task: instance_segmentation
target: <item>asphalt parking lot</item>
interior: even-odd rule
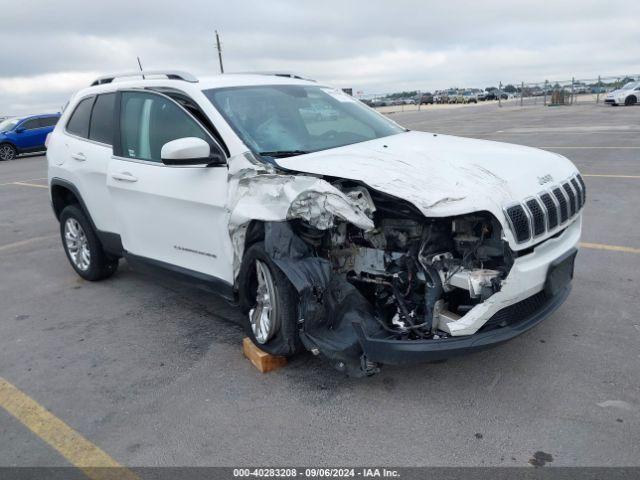
[[[121,465],[138,466],[262,465],[526,466],[536,454],[553,466],[640,466],[640,217],[640,108],[612,108],[602,105],[516,108],[481,105],[457,109],[396,113],[390,117],[408,128],[531,145],[569,156],[583,173],[588,188],[582,248],[577,261],[573,292],[562,308],[537,328],[496,349],[445,362],[404,368],[386,366],[380,375],[365,379],[348,379],[311,354],[300,355],[279,371],[261,375],[241,354],[242,318],[235,308],[203,292],[138,274],[122,263],[117,275],[102,283],[84,282],[69,267],[61,246],[46,187],[46,162],[44,156],[22,158],[0,164],[0,378],[18,388],[15,394],[36,402],[64,423],[50,428],[19,421],[0,407],[0,466],[77,465],[73,431]],[[63,438],[58,445],[43,438]]]

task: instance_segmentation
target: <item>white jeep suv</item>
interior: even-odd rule
[[[113,275],[122,257],[131,265],[186,280],[238,303],[246,315],[248,335],[266,352],[288,356],[304,348],[327,357],[335,367],[354,375],[374,374],[381,365],[435,360],[491,346],[513,338],[548,317],[568,296],[581,229],[581,210],[585,202],[585,185],[573,164],[562,156],[528,147],[407,130],[339,90],[291,75],[267,74],[222,75],[202,83],[184,72],[138,72],[127,75],[102,77],[73,97],[48,141],[49,182],[53,209],[60,223],[62,242],[73,269],[86,280],[100,280]]]

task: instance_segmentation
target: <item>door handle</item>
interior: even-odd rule
[[[86,159],[85,155],[81,152],[77,152],[79,153],[75,153],[71,154],[71,157],[76,160],[81,161],[85,161]]]
[[[112,178],[119,181],[132,182],[137,182],[138,178],[134,176],[128,172],[124,172],[120,173],[115,173],[111,175]]]

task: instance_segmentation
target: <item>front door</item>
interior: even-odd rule
[[[21,151],[26,152],[44,150],[45,139],[48,132],[47,128],[42,128],[38,118],[27,120],[18,126],[16,130],[21,130],[20,133],[16,133],[16,142]]]
[[[124,249],[131,254],[221,279],[229,283],[233,283],[232,248],[228,232],[228,216],[226,211],[227,177],[227,166],[208,167],[204,166],[166,166],[161,162],[160,153],[163,145],[178,138],[198,137],[210,142],[214,141],[201,125],[184,109],[168,97],[157,93],[128,91],[119,93],[119,118],[113,156],[108,164],[107,185],[119,219],[119,229]]]

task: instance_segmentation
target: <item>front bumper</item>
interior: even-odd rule
[[[419,363],[440,360],[493,347],[505,342],[531,329],[548,317],[564,302],[571,290],[571,285],[569,284],[553,295],[549,295],[541,302],[539,297],[535,301],[537,307],[522,317],[504,326],[497,326],[472,335],[434,340],[393,340],[374,338],[369,337],[360,323],[354,321],[353,325],[367,360],[383,364],[396,365]]]

